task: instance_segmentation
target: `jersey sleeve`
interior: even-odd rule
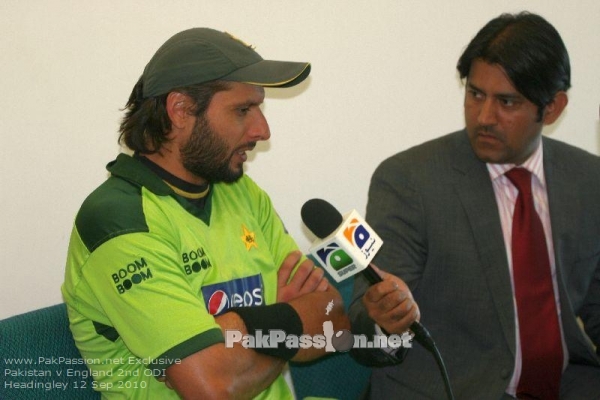
[[[93,251],[81,269],[81,279],[95,297],[107,320],[95,322],[114,328],[119,336],[134,355],[146,360],[166,359],[166,364],[170,364],[176,359],[180,359],[218,342],[223,342],[223,337],[219,326],[207,311],[198,294],[194,292],[179,267],[177,250],[160,236],[145,231],[117,236],[107,241]]]

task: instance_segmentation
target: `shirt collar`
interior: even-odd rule
[[[537,147],[529,158],[519,166],[525,168],[533,174],[544,188],[546,185],[543,164],[543,144],[541,139]],[[505,174],[510,169],[517,167],[517,165],[512,163],[504,164],[485,163],[491,178],[494,181]]]
[[[110,162],[107,166],[108,171],[113,175],[129,182],[139,187],[144,187],[153,193],[160,196],[171,196],[183,207],[193,215],[201,219],[208,225],[210,224],[210,218],[212,206],[212,191],[211,189],[205,201],[204,208],[200,208],[188,199],[178,194],[164,181],[139,160],[127,154],[122,153],[117,156],[116,160]]]
[[[137,186],[145,187],[157,195],[171,195],[173,191],[159,176],[154,173],[146,166],[138,160],[127,154],[122,153],[117,156],[116,160],[110,162],[107,166],[107,170],[113,175],[126,180]]]

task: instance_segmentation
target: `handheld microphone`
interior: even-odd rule
[[[378,273],[371,267],[370,263],[383,243],[381,239],[359,215],[354,209],[343,217],[334,206],[322,199],[310,199],[302,206],[301,213],[302,219],[307,228],[320,239],[314,242],[309,251],[312,255],[328,272],[337,282],[361,272],[371,285],[383,281]],[[416,341],[430,351],[434,351],[435,344],[426,328],[416,320],[410,327]]]
[[[315,234],[320,240],[315,241],[309,250],[312,255],[328,272],[337,282],[341,281],[362,271],[368,277],[372,285],[380,280],[379,275],[370,267],[370,263],[380,248],[383,242],[379,236],[371,229],[354,209],[350,212],[343,216],[330,204],[324,200],[318,199],[313,199],[306,202],[301,209],[301,213],[303,221],[309,230]]]
[[[370,264],[383,242],[360,215],[354,210],[343,217],[334,206],[322,199],[310,199],[302,207],[301,212],[302,220],[309,230],[319,238],[311,247],[310,251],[312,255],[327,271],[338,282],[360,272],[373,285],[383,280]],[[444,362],[440,353],[428,330],[416,320],[410,327],[416,341],[432,353],[442,375],[447,396],[451,400],[455,400]]]

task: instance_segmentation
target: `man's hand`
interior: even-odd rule
[[[277,302],[287,302],[303,295],[317,291],[322,292],[327,290],[329,283],[325,277],[323,269],[314,267],[313,262],[308,259],[304,260],[298,267],[294,275],[291,277],[294,267],[298,264],[303,254],[299,251],[294,251],[289,254],[283,262],[278,272]]]
[[[402,334],[403,332],[407,331],[412,323],[420,318],[420,314],[418,306],[414,300],[410,291],[405,283],[399,278],[393,275],[386,273],[375,267],[376,272],[382,277],[383,281],[369,287],[362,299],[370,318],[388,333]]]

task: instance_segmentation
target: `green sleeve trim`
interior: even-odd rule
[[[173,347],[155,359],[150,364],[150,366],[169,366],[177,363],[184,358],[216,343],[224,342],[224,338],[221,329],[217,328],[213,328],[195,336]]]
[[[95,329],[96,333],[104,337],[108,340],[112,342],[115,342],[120,336],[119,334],[114,327],[110,326],[94,321],[92,321],[93,325]]]

